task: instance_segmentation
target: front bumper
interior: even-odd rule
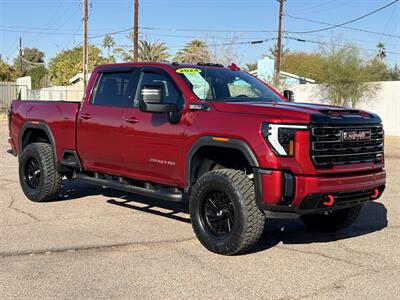
[[[309,175],[296,175],[286,172],[278,170],[272,170],[258,169],[253,173],[255,174],[256,196],[258,207],[262,210],[281,212],[291,212],[303,215],[327,211],[340,209],[353,206],[364,202],[378,199],[381,195],[385,187],[386,177],[386,172],[382,169],[359,173],[348,174],[315,176]]]

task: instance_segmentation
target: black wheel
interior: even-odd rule
[[[190,213],[192,226],[195,233],[200,242],[209,250],[216,253],[227,255],[237,254],[246,250],[258,242],[264,227],[265,217],[263,212],[258,209],[255,199],[254,185],[252,180],[248,178],[244,172],[238,170],[228,169],[221,169],[208,172],[201,176],[196,183],[193,188],[190,200]]]
[[[42,143],[34,143],[28,145],[24,150],[19,160],[19,178],[22,189],[26,196],[31,200],[37,202],[53,200],[58,196],[61,186],[62,176],[57,172],[55,167],[53,150],[50,144]]]
[[[361,205],[356,206],[348,208],[335,211],[328,214],[324,214],[306,215],[301,217],[301,219],[309,228],[320,231],[329,232],[334,232],[342,230],[347,228],[352,225],[359,215],[361,210]]]

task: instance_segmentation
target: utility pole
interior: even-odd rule
[[[86,89],[87,81],[88,61],[88,0],[84,0],[84,36],[83,55],[83,77],[84,89]]]
[[[134,0],[134,22],[133,41],[133,58],[134,62],[137,62],[138,60],[138,20],[139,0]]]
[[[19,37],[19,53],[20,69],[20,76],[23,76],[23,57],[22,59],[23,54],[22,43],[22,39],[23,38]]]
[[[278,29],[277,48],[275,54],[275,68],[274,81],[279,83],[281,64],[281,60],[282,40],[282,27],[283,7],[283,2],[287,0],[278,0],[280,5],[279,10],[279,18]]]

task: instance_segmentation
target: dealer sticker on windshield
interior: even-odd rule
[[[202,72],[202,70],[201,69],[193,68],[180,68],[176,70],[177,73],[184,74],[196,74]]]

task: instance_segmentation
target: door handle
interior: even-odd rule
[[[129,123],[134,124],[139,122],[139,120],[134,117],[130,117],[132,118],[128,118],[124,120]]]
[[[88,113],[84,113],[86,114],[81,115],[81,119],[82,118],[87,120],[93,117]]]

